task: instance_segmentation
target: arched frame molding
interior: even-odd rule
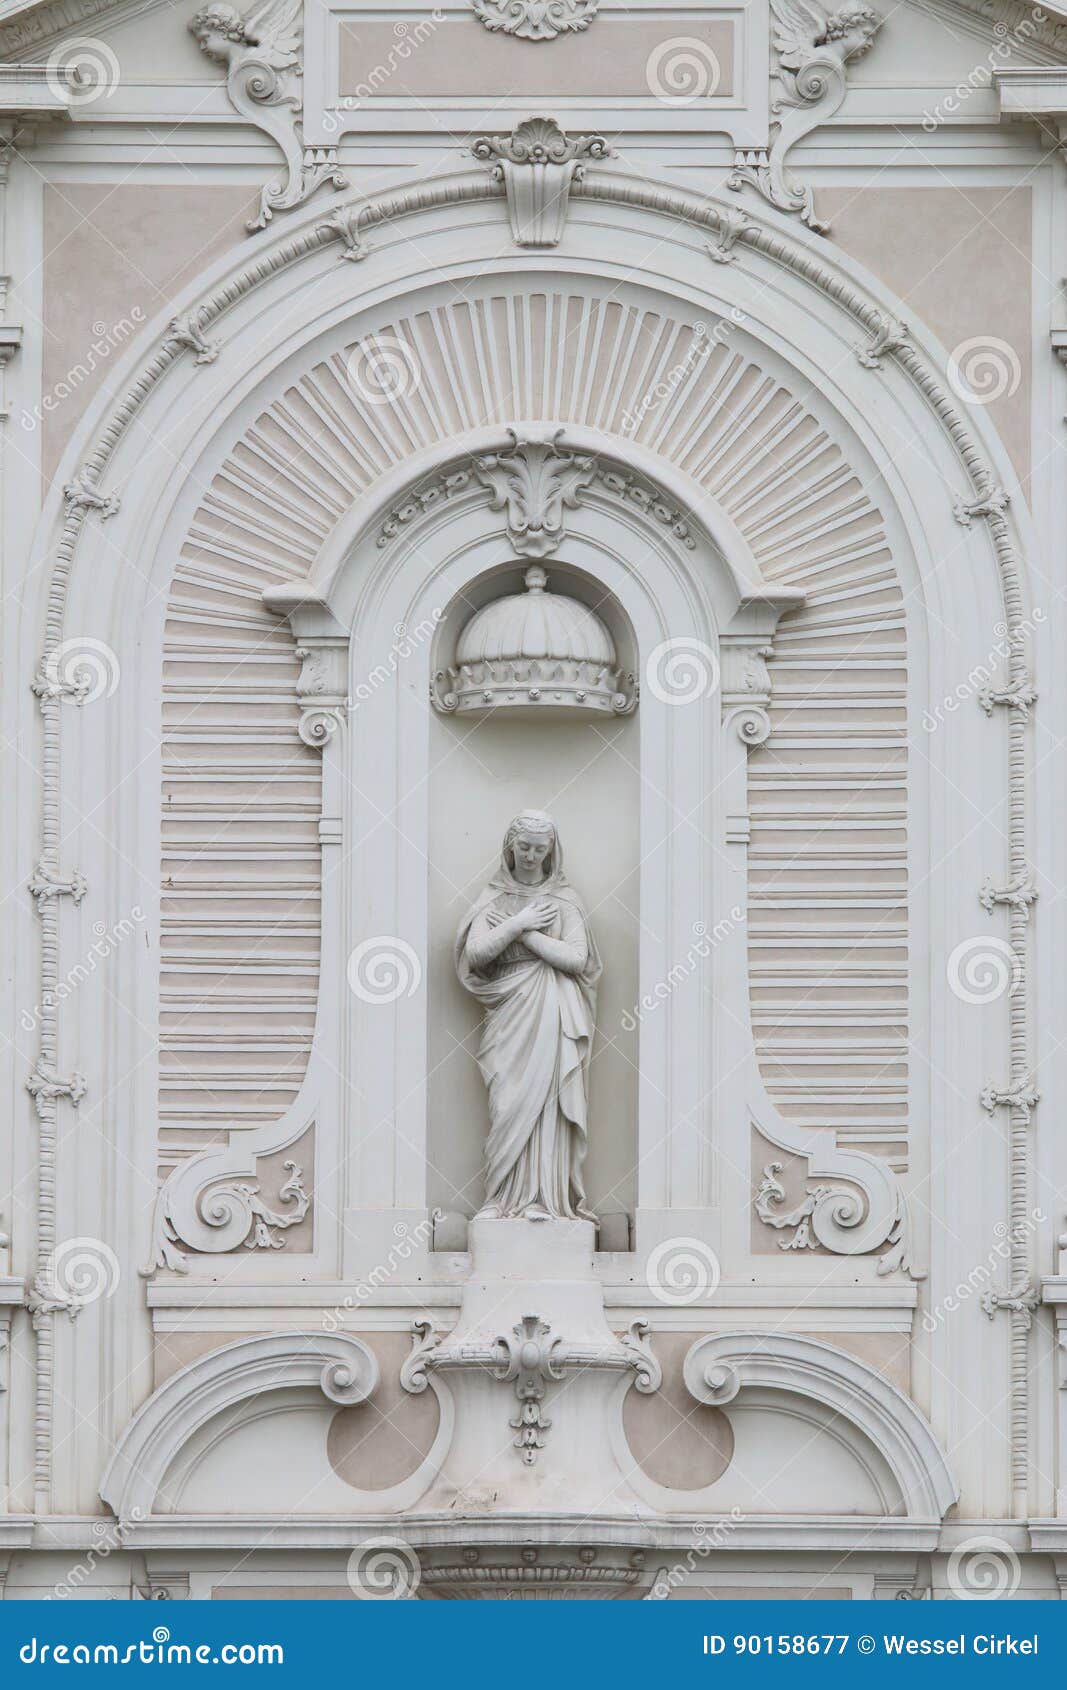
[[[596,169],[574,199],[566,241],[550,262],[499,258],[501,206],[489,204],[498,190],[480,174],[462,171],[404,195],[389,195],[358,213],[363,232],[376,231],[360,308],[370,313],[431,262],[443,279],[493,267],[556,273],[567,266],[621,282],[646,270],[658,286],[702,309],[745,309],[745,328],[823,393],[890,494],[891,518],[914,570],[909,591],[924,597],[932,674],[952,676],[955,651],[983,652],[1003,599],[1012,645],[1008,693],[1025,685],[1024,605],[1013,527],[1027,520],[1017,503],[1010,523],[994,493],[1007,459],[981,419],[964,421],[934,372],[944,358],[895,333],[890,307],[870,280],[763,213],[751,213],[738,230],[735,209]],[[157,336],[147,365],[125,367],[131,385],[115,411],[102,404],[85,424],[67,460],[68,508],[58,542],[44,643],[48,657],[72,630],[109,633],[120,656],[159,633],[162,575],[136,603],[127,577],[112,569],[111,520],[122,526],[121,554],[160,562],[165,525],[179,521],[201,489],[194,466],[217,440],[221,408],[230,407],[224,428],[255,409],[263,382],[282,380],[312,336],[353,314],[352,275],[338,226],[308,217],[298,231],[238,273],[221,265],[187,318]],[[965,765],[978,770],[976,802],[998,817],[1010,806],[1009,880],[1025,870],[1025,719],[1009,699],[990,728],[977,718],[952,749],[931,743],[931,786]],[[78,1026],[60,1037],[54,1014],[43,1015],[35,1089],[42,1173],[39,1245],[44,1264],[57,1234],[52,1176],[59,1111],[76,1088],[76,1055],[93,1048],[99,1007],[79,1006]],[[82,767],[93,718],[45,691],[44,867],[58,880],[71,871],[58,849],[89,795],[59,778],[60,749],[71,767]],[[39,1497],[48,1486],[52,1371],[57,1315],[45,1309],[40,1319],[36,1438]],[[154,1108],[147,1084],[137,1084],[138,1103],[121,1131],[120,1154],[134,1174],[114,1182],[116,1214],[148,1171],[143,1123]],[[114,740],[121,765],[137,765],[150,751],[148,729],[159,699],[141,675],[137,709],[125,711]],[[80,918],[71,901],[52,896],[41,901],[45,987],[56,974],[61,941],[77,946]],[[1025,1330],[1013,1312],[1013,1466],[1017,1496],[1026,1466]],[[1008,1098],[1029,1064],[1025,974],[1002,1048]],[[953,1004],[938,1001],[933,1021],[917,1012],[938,1039],[952,1035],[979,1072],[990,1042],[988,1028],[955,1027]],[[1024,1107],[1010,1103],[1015,1206],[1026,1201]],[[924,438],[924,453],[896,463],[886,440],[905,450],[917,418],[933,415],[940,431]],[[706,284],[693,281],[710,233],[719,237],[727,263],[706,265]],[[154,837],[154,793],[148,783],[135,829],[138,841]],[[930,923],[931,950],[943,955],[952,923],[943,911]],[[1003,741],[1011,795],[988,754],[990,734]],[[1012,946],[1026,956],[1025,910],[1010,910]],[[925,848],[936,861],[944,822],[934,808]],[[64,1230],[77,1230],[75,1193],[62,1193]],[[146,1000],[132,963],[124,966],[124,991]],[[118,487],[126,502],[114,520],[101,505]],[[61,512],[55,496],[43,520],[53,536]],[[944,1114],[935,1081],[930,1094],[930,1122]],[[944,565],[974,559],[966,582]],[[954,499],[971,508],[963,527],[952,512]],[[98,883],[116,870],[99,860]],[[976,860],[976,885],[991,870]],[[252,372],[234,384],[233,364]],[[270,342],[274,361],[269,370],[261,354]],[[1012,1276],[1030,1271],[1020,1256]]]
[[[790,1333],[729,1332],[698,1340],[686,1355],[683,1374],[690,1393],[700,1402],[725,1409],[753,1398],[773,1403],[797,1396],[825,1408],[840,1427],[859,1433],[888,1465],[900,1495],[896,1505],[907,1518],[939,1522],[958,1498],[958,1486],[937,1438],[914,1404],[878,1372],[834,1345]]]

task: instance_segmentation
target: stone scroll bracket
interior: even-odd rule
[[[296,655],[301,663],[301,672],[296,684],[296,694],[300,707],[299,736],[312,749],[324,749],[333,739],[345,721],[348,707],[348,631],[342,628],[326,604],[307,587],[285,585],[269,589],[264,595],[264,604],[274,613],[288,618],[296,643]]]

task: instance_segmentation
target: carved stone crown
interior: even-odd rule
[[[615,646],[608,629],[592,609],[572,597],[547,591],[547,574],[540,565],[530,565],[524,576],[526,591],[499,598],[480,609],[465,626],[457,642],[455,666],[435,677],[435,702],[443,712],[484,712],[503,707],[581,710],[590,712],[624,714],[635,708],[636,692],[633,676],[620,674]]]

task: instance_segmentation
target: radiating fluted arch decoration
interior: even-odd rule
[[[73,561],[86,521],[116,515],[116,494],[105,484],[119,445],[158,385],[187,350],[203,365],[215,358],[214,329],[237,304],[273,278],[339,242],[341,258],[363,259],[362,236],[389,220],[499,198],[501,187],[482,173],[460,172],[406,191],[389,192],[363,205],[351,201],[326,223],[309,217],[299,231],[220,283],[154,341],[154,349],[114,408],[95,407],[105,422],[85,424],[78,437],[89,442],[81,469],[68,485],[49,592],[43,661],[37,685],[44,720],[42,852],[39,877],[52,889],[39,897],[42,926],[42,1005],[39,1054],[30,1086],[39,1114],[38,1282],[35,1290],[38,1345],[35,1426],[35,1492],[39,1509],[49,1502],[54,1308],[47,1306],[44,1277],[55,1238],[55,1151],[58,1100],[66,1095],[75,1103],[83,1087],[81,1076],[60,1074],[54,990],[59,974],[58,900],[77,883],[58,859],[59,710],[72,688],[54,673]],[[1032,696],[1024,650],[1023,599],[1017,550],[989,459],[931,365],[887,311],[848,277],[843,263],[791,234],[761,209],[744,212],[671,187],[646,184],[597,167],[575,191],[575,196],[680,222],[718,238],[714,257],[742,264],[747,249],[759,252],[833,303],[862,333],[857,355],[874,371],[891,360],[919,393],[958,457],[971,496],[960,503],[961,522],[987,521],[1005,603],[1011,652],[1009,685],[988,702],[1010,710],[1010,823],[1008,883],[1022,883],[1028,875],[1024,780],[1027,752],[1025,708]],[[990,1106],[1011,1109],[1013,1290],[1025,1288],[1030,1272],[1025,1219],[1029,1184],[1025,1082],[1030,1069],[1026,907],[1010,905],[1012,943],[1022,967],[1020,987],[1010,999],[1012,1072],[1003,1090],[993,1091]],[[1012,1306],[1012,1466],[1016,1511],[1025,1512],[1029,1430],[1026,1361],[1028,1311]],[[43,522],[55,523],[55,502],[50,502]]]
[[[603,290],[594,277],[558,281],[524,275],[470,282],[459,299],[418,289],[397,299],[370,336],[397,364],[401,389],[386,408],[348,379],[353,350],[338,341],[290,376],[228,450],[193,518],[172,582],[170,627],[183,630],[197,613],[210,622],[232,588],[231,534],[242,528],[240,593],[310,579],[322,555],[337,559],[370,510],[380,512],[390,485],[398,488],[377,540],[382,549],[442,503],[489,497],[470,464],[507,444],[506,429],[528,435],[562,426],[566,448],[592,455],[598,492],[641,501],[676,532],[713,517],[717,549],[751,577],[753,591],[788,585],[811,599],[783,625],[782,660],[826,681],[822,713],[843,734],[864,694],[873,654],[850,661],[821,650],[827,620],[851,617],[897,668],[905,666],[902,591],[882,516],[847,455],[779,373],[760,362],[758,348],[708,339],[699,372],[630,427],[639,398],[664,370],[682,368],[695,336],[686,309]],[[893,1085],[865,1086],[866,1055],[828,1015],[818,1024],[819,1060],[799,1085],[790,1066],[790,1018],[783,1012],[756,1049],[779,1079],[770,1091],[795,1094],[784,1113],[816,1117],[853,1091],[865,1124],[852,1144],[847,1124],[837,1137],[862,1151],[862,1135],[882,1134],[902,1172],[907,1164],[906,1041],[898,1035],[892,1050]],[[219,1120],[238,1123],[249,1087],[257,1102],[292,1103],[302,1070],[290,1052],[281,1095],[276,1054],[266,1045],[248,1052],[231,1083],[210,1051],[185,1057],[205,1088],[179,1115],[166,1070],[160,1102],[165,1171],[177,1149],[209,1141]],[[814,928],[828,945],[862,948],[888,902],[906,897],[895,837],[907,821],[896,801],[907,751],[903,702],[888,682],[883,744],[868,756],[874,765],[900,759],[885,817],[851,820],[883,844],[870,879],[881,882],[847,921],[832,911]],[[789,942],[792,922],[808,919],[804,881],[819,880],[816,851],[808,869],[765,869],[773,888],[755,899],[754,942],[766,950]],[[765,805],[802,786],[809,736],[790,726],[756,760]],[[242,597],[240,627],[221,670],[202,665],[202,682],[217,705],[246,694],[241,644],[256,612]],[[283,895],[257,867],[255,883],[237,891],[272,934],[257,963],[269,974],[273,950],[290,944],[285,918],[266,917]],[[189,898],[187,920],[175,887],[173,928],[164,942],[184,958],[199,920],[200,901]],[[283,631],[264,608],[254,637],[257,650],[281,665]],[[181,805],[168,800],[166,814],[176,856],[188,851]],[[225,929],[202,971],[232,979]],[[270,751],[255,723],[243,735],[259,771]],[[754,851],[775,828],[754,816]],[[165,971],[166,992],[179,992],[182,974]],[[283,743],[273,755],[291,768],[292,750]],[[779,714],[788,716],[787,668]],[[804,987],[781,993],[800,1005]],[[441,449],[455,446],[442,472]],[[420,463],[438,466],[418,480]],[[408,370],[421,376],[403,391]]]

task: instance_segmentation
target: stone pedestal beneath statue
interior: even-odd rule
[[[660,1374],[639,1328],[618,1337],[609,1328],[594,1263],[595,1229],[588,1221],[479,1219],[470,1224],[471,1267],[455,1329],[442,1339],[423,1337],[406,1364],[403,1379],[408,1390],[435,1389],[452,1431],[438,1479],[424,1501],[429,1508],[577,1518],[646,1512],[629,1486],[621,1460],[621,1401],[632,1384],[645,1391],[657,1389]]]

